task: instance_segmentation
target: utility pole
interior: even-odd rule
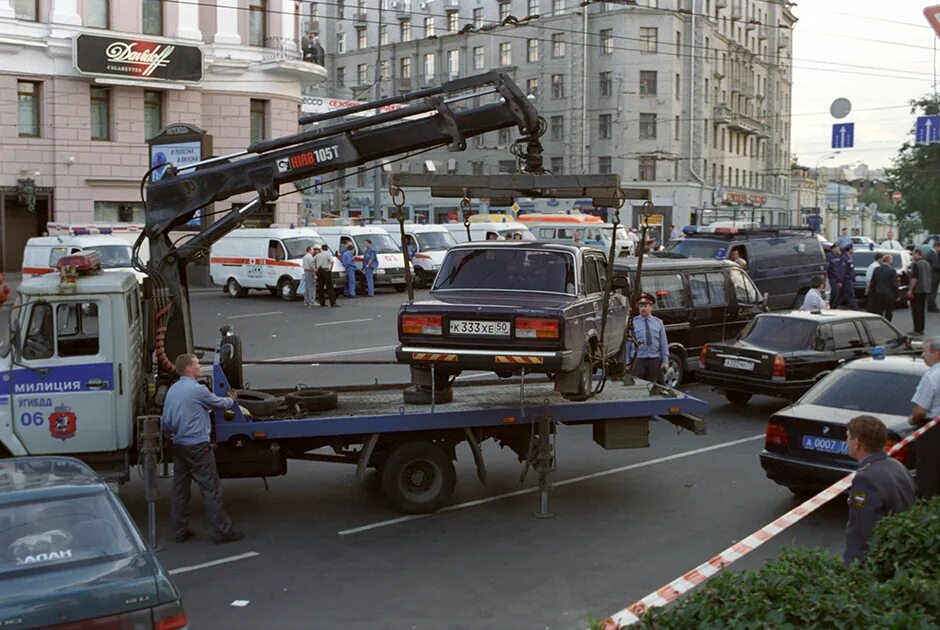
[[[375,100],[378,101],[382,95],[381,85],[382,81],[381,62],[381,44],[383,17],[383,6],[384,0],[377,0],[378,6],[377,45],[375,68]],[[381,189],[382,169],[382,161],[377,161],[373,170],[373,220],[377,222],[382,221]],[[376,116],[381,113],[381,109],[375,109]]]

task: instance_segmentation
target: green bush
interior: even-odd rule
[[[878,579],[884,581],[890,579],[900,572],[924,576],[935,580],[940,579],[940,497],[936,497],[929,502],[918,501],[906,512],[895,517],[884,519],[877,524],[870,543],[870,549],[867,561],[867,568]]]

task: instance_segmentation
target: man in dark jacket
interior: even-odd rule
[[[832,245],[830,252],[827,253],[827,268],[826,272],[829,285],[829,298],[830,308],[837,309],[841,301],[841,296],[845,277],[844,260],[842,257],[842,244],[838,241]]]
[[[930,291],[927,296],[927,312],[939,312],[937,304],[937,293],[940,286],[940,240],[933,241],[932,248],[926,253],[926,258],[930,265],[931,269],[931,278]]]
[[[894,306],[897,300],[899,287],[897,273],[893,266],[893,256],[886,254],[881,258],[880,263],[873,272],[868,292],[868,312],[879,314],[889,321],[892,320]]]
[[[928,294],[931,284],[931,273],[930,266],[920,249],[915,248],[912,253],[913,259],[910,285],[907,296],[911,306],[913,325],[913,334],[923,335],[925,326],[925,308]]]

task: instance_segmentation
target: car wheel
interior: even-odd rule
[[[308,411],[322,411],[334,409],[338,406],[338,396],[335,391],[318,389],[302,389],[286,394],[285,399],[288,405],[298,405],[302,408]]]
[[[293,281],[287,278],[283,278],[278,282],[277,291],[280,298],[285,301],[294,301],[296,294],[296,289]]]
[[[226,284],[226,290],[227,294],[231,297],[235,297],[239,298],[243,297],[247,294],[247,290],[242,287],[234,278],[229,278]]]
[[[414,288],[419,289],[426,289],[429,285],[428,274],[420,270],[413,270],[413,276]]]
[[[751,393],[736,391],[725,391],[725,396],[732,405],[741,407],[745,406],[752,397]]]
[[[404,513],[413,514],[432,513],[445,504],[451,497],[456,483],[456,475],[453,463],[445,451],[434,443],[423,441],[401,444],[393,450],[380,469],[381,485],[385,497],[394,508]]]
[[[263,391],[239,389],[232,389],[231,392],[235,398],[239,405],[247,409],[252,416],[263,417],[274,415],[279,407],[283,403],[283,399]]]
[[[669,368],[672,372],[670,378],[662,380],[664,385],[671,388],[675,388],[681,385],[685,377],[685,362],[680,353],[673,351],[669,353],[668,365],[669,363]]]
[[[278,294],[278,288],[276,287],[272,288],[270,288],[268,289],[271,295],[273,296],[277,296]]]
[[[588,399],[591,393],[593,382],[593,366],[591,354],[589,349],[585,349],[581,362],[575,370],[578,374],[578,390],[571,392],[561,392],[564,398],[571,401],[583,401]]]

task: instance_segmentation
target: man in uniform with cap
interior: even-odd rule
[[[633,376],[652,382],[658,382],[662,374],[668,369],[669,353],[664,323],[652,314],[655,298],[651,293],[640,293],[638,300],[639,315],[633,317],[633,330],[638,347],[634,348],[633,340],[628,341],[627,352],[628,363],[632,357],[637,356],[632,371]]]
[[[886,516],[904,512],[911,506],[915,495],[915,486],[910,474],[903,463],[888,456],[884,449],[887,438],[886,428],[882,421],[870,415],[861,415],[851,419],[847,426],[847,444],[848,454],[859,462],[858,469],[852,482],[847,503],[849,511],[846,529],[846,546],[842,561],[847,565],[855,561],[863,563],[868,552],[869,540],[878,521]]]
[[[827,267],[826,272],[829,285],[829,302],[832,309],[838,308],[841,303],[843,285],[845,277],[844,260],[842,256],[842,248],[845,243],[841,238],[832,244],[830,252],[826,253],[827,263]]]

